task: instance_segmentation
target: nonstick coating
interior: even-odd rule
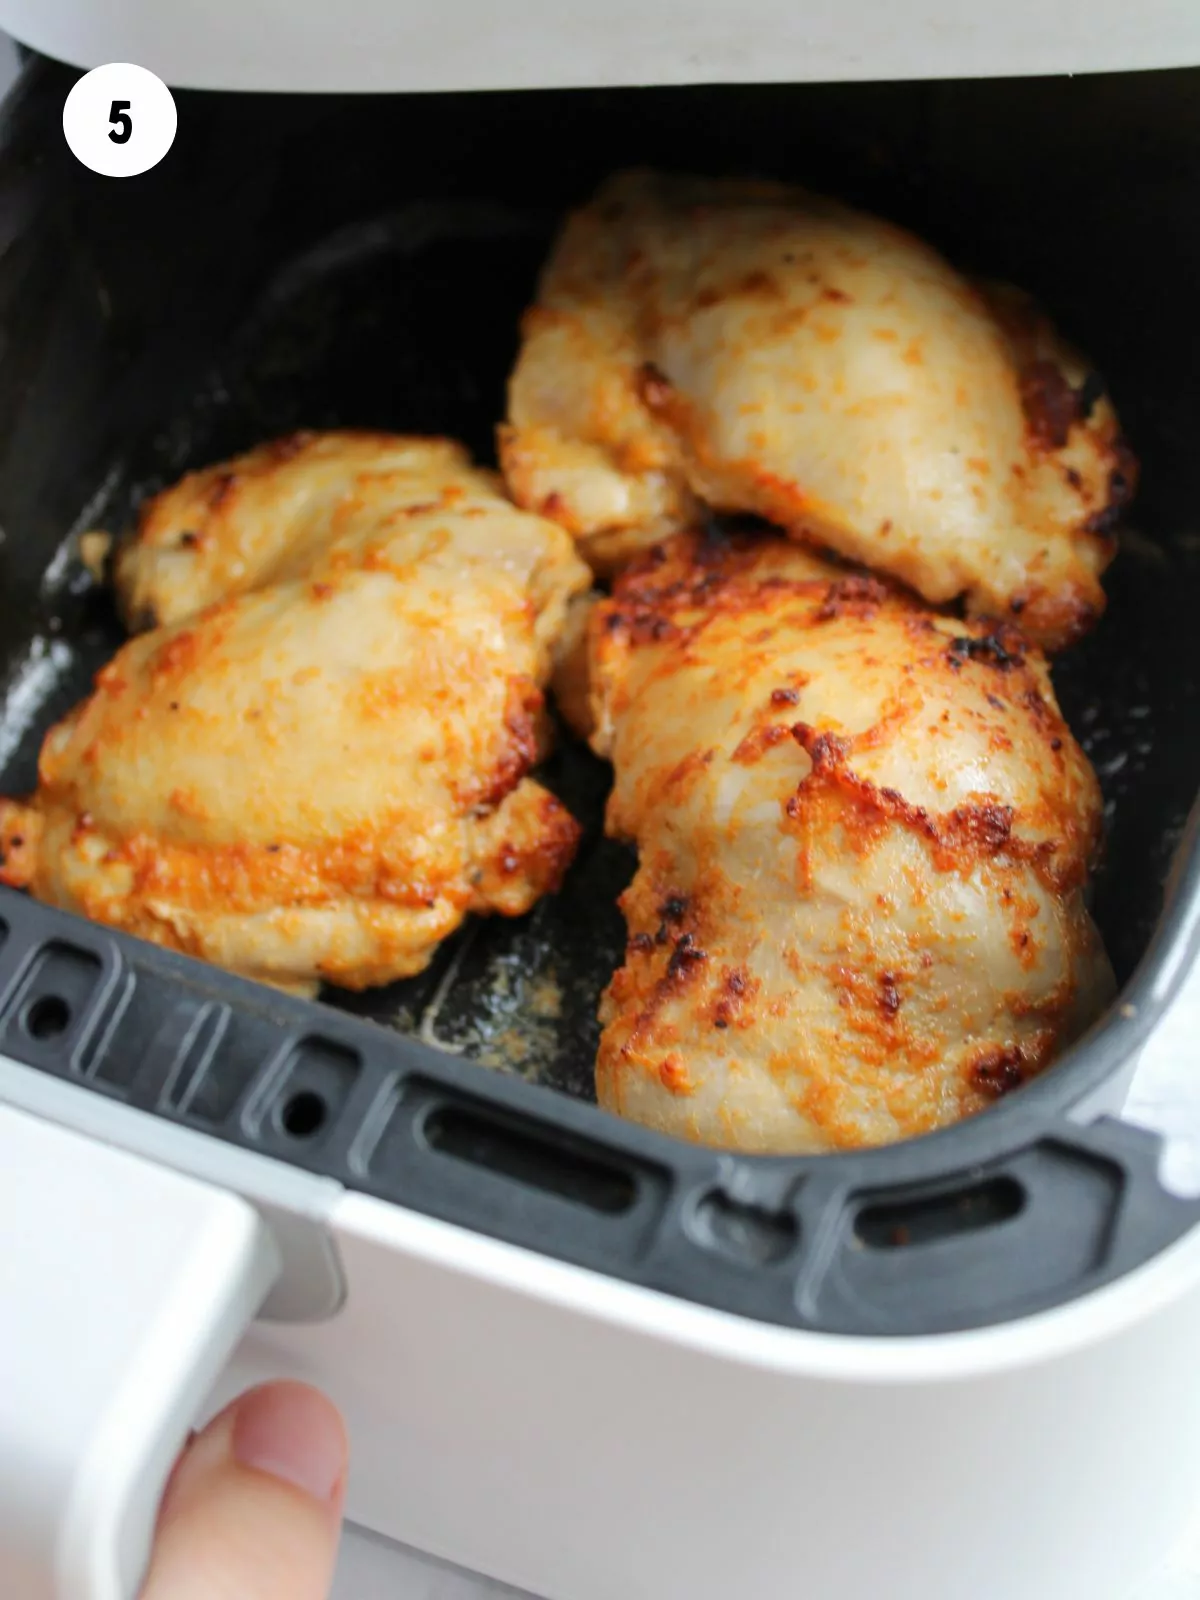
[[[358,218],[281,263],[232,338],[143,439],[130,441],[91,504],[45,544],[39,605],[4,616],[6,542],[0,546],[0,791],[18,794],[34,786],[37,750],[49,725],[87,691],[92,674],[118,646],[122,635],[109,599],[76,560],[74,538],[87,527],[126,530],[139,500],[183,471],[294,428],[347,425],[455,435],[489,461],[521,311],[530,298],[558,209],[481,198],[410,201]],[[1114,269],[1076,257],[1072,272],[1041,272],[1059,291],[1051,309],[1072,331],[1082,323],[1144,465],[1145,486],[1108,583],[1110,609],[1094,635],[1055,666],[1055,682],[1067,717],[1097,767],[1106,798],[1107,854],[1095,883],[1095,912],[1120,979],[1125,980],[1143,952],[1160,910],[1163,878],[1200,781],[1200,746],[1192,720],[1200,663],[1193,622],[1200,571],[1200,525],[1181,493],[1181,414],[1154,374],[1153,345],[1128,332],[1138,307],[1126,307],[1105,333],[1103,287]],[[565,736],[544,775],[587,827],[586,840],[562,892],[519,921],[479,920],[446,945],[424,976],[360,996],[326,990],[325,1001],[500,1069],[591,1099],[597,999],[624,949],[623,922],[615,903],[632,870],[631,854],[601,836],[607,770]],[[990,203],[985,223],[972,231],[959,208],[915,200],[922,187],[895,178],[897,203],[959,257],[986,248],[986,233],[1005,237]],[[1164,352],[1171,341],[1162,306],[1142,300],[1142,313]],[[1053,255],[1043,227],[1024,253],[1033,266]],[[1014,227],[1029,226],[1028,206],[1012,195]],[[593,174],[583,173],[562,187],[582,198]]]

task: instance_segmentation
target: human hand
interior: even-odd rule
[[[348,1451],[344,1425],[334,1406],[314,1389],[295,1383],[273,1383],[243,1394],[190,1441],[177,1462],[162,1500],[151,1562],[141,1600],[328,1600],[341,1525]]]

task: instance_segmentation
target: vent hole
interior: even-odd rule
[[[326,1101],[318,1094],[308,1090],[298,1092],[289,1098],[282,1109],[280,1120],[284,1131],[292,1137],[300,1139],[312,1137],[323,1127],[327,1116]]]
[[[964,1189],[907,1203],[884,1203],[863,1208],[855,1219],[854,1232],[858,1241],[867,1248],[887,1250],[925,1244],[986,1229],[1010,1221],[1021,1213],[1025,1204],[1025,1191],[1017,1181],[1009,1177],[1001,1177]]]
[[[56,995],[44,995],[33,1002],[28,1008],[24,1017],[25,1030],[35,1039],[44,1041],[60,1037],[67,1031],[71,1020],[71,1009],[65,1000]]]
[[[616,1215],[629,1210],[638,1195],[633,1176],[570,1147],[555,1146],[531,1134],[461,1109],[444,1107],[434,1110],[423,1120],[425,1142],[436,1151],[605,1214]]]
[[[774,1212],[736,1201],[722,1191],[714,1190],[705,1196],[697,1207],[694,1220],[694,1231],[702,1244],[732,1258],[762,1266],[780,1261],[793,1249],[798,1236],[798,1226],[795,1218],[787,1212]]]

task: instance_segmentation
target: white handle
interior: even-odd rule
[[[270,1232],[255,1208],[235,1195],[0,1104],[0,1595],[6,1600],[133,1600],[142,1581],[158,1504],[169,1470],[199,1407],[279,1273],[279,1257]]]

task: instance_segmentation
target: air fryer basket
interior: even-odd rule
[[[121,637],[110,601],[77,559],[81,531],[126,528],[138,499],[186,469],[299,426],[357,425],[454,434],[488,459],[517,327],[558,214],[615,166],[636,163],[793,176],[883,210],[925,232],[962,263],[1033,288],[1102,368],[1144,465],[1144,484],[1099,631],[1055,669],[1061,699],[1104,783],[1109,842],[1095,910],[1125,989],[1114,1012],[1057,1067],[974,1122],[891,1150],[802,1160],[747,1158],[687,1147],[619,1122],[589,1106],[598,992],[621,957],[625,930],[614,900],[633,869],[629,853],[601,837],[606,769],[564,739],[546,775],[589,830],[565,889],[519,922],[475,922],[417,980],[306,1005],[0,891],[0,1054],[398,1202],[636,1282],[771,1321],[836,1331],[911,1333],[985,1324],[1057,1302],[1124,1273],[1197,1221],[1200,1210],[1158,1188],[1156,1140],[1114,1121],[1079,1127],[1068,1114],[1126,1069],[1193,954],[1200,860],[1184,829],[1200,780],[1194,712],[1200,657],[1191,619],[1200,593],[1200,469],[1196,465],[1199,231],[1191,203],[1200,169],[1200,133],[1188,111],[1200,74],[1045,82],[324,99],[179,95],[180,133],[170,157],[149,176],[117,183],[91,176],[67,155],[58,120],[73,73],[34,61],[8,107],[0,148],[0,793],[29,789],[45,728],[79,698]],[[1174,857],[1174,894],[1163,912],[1163,881]]]

